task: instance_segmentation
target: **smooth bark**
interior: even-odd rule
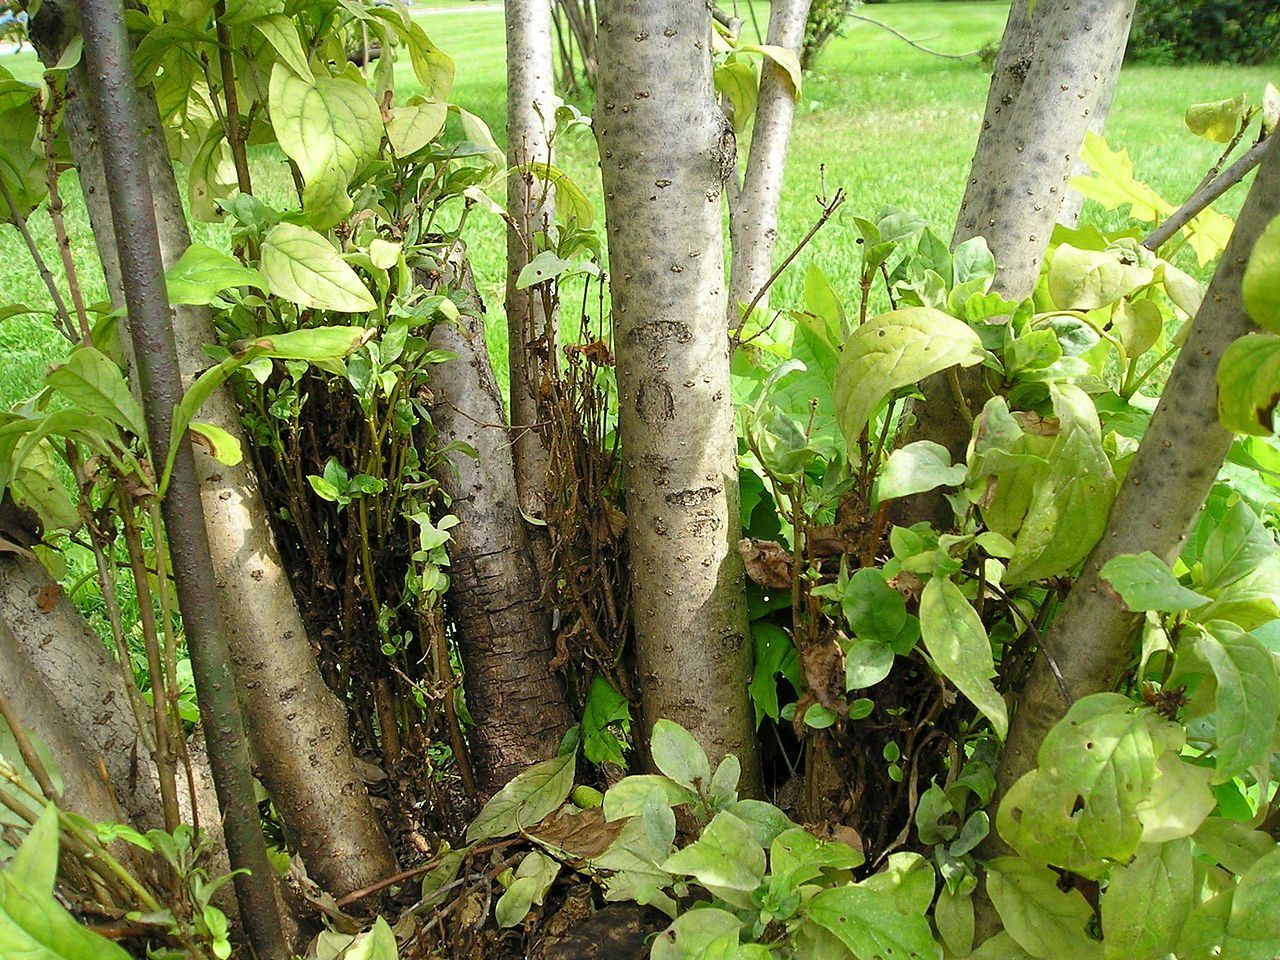
[[[240,690],[259,774],[314,881],[338,897],[372,883],[394,871],[395,862],[355,766],[343,709],[321,678],[274,539],[266,507],[249,463],[227,468],[197,448],[195,458],[215,576],[236,668],[243,679]],[[123,288],[106,187],[98,129],[89,108],[83,67],[69,75],[65,121],[96,243],[113,302],[123,303]],[[143,142],[164,264],[173,264],[190,244],[187,223],[150,88],[137,90],[139,107],[146,119]],[[189,383],[209,362],[203,346],[217,341],[210,315],[203,307],[179,306],[171,312],[183,378]],[[76,29],[72,7],[46,1],[34,23],[33,36],[44,62],[54,63]],[[233,395],[225,388],[215,392],[200,412],[200,419],[221,427],[246,444]]]
[[[191,444],[180,436],[162,506],[171,562],[201,713],[209,721],[208,750],[223,821],[223,831],[235,875],[234,884],[249,941],[257,954],[269,960],[289,955],[276,900],[275,885],[258,816],[248,748],[214,576]],[[183,392],[166,290],[159,238],[132,72],[130,43],[120,0],[81,0],[85,69],[93,78],[88,90],[94,117],[104,132],[102,156],[120,266],[149,442],[158,463],[169,449],[172,418]]]
[[[1044,640],[1074,699],[1113,688],[1133,656],[1133,638],[1141,616],[1129,612],[1100,576],[1101,567],[1118,555],[1150,551],[1170,563],[1176,559],[1224,461],[1233,437],[1219,424],[1216,407],[1218,363],[1229,344],[1255,329],[1242,306],[1241,281],[1251,250],[1267,224],[1280,213],[1280,145],[1271,143],[1230,240],[1176,362],[1136,456],[1112,508],[1107,529],[1088,559]],[[1034,662],[1015,711],[997,775],[1001,794],[1035,763],[1035,754],[1045,734],[1068,709],[1049,664],[1042,653]]]
[[[485,344],[483,310],[464,256],[456,252],[437,277],[449,288],[469,290],[471,305],[459,324],[440,323],[431,334],[431,347],[456,353],[459,358],[437,367],[432,382],[432,420],[440,447],[459,442],[468,445],[478,455],[452,450],[439,481],[451,500],[450,510],[461,522],[451,529],[449,605],[456,625],[469,708],[476,723],[471,735],[478,786],[483,794],[490,795],[526,766],[553,756],[571,721],[566,695],[550,666],[556,649],[540,605],[537,574],[519,507],[510,437]]]
[[[507,67],[507,163],[512,172],[508,175],[507,209],[512,220],[507,229],[506,319],[508,327],[511,423],[513,427],[515,477],[521,508],[527,516],[540,519],[544,512],[548,457],[542,397],[549,391],[557,342],[557,318],[534,289],[518,289],[519,274],[530,260],[536,234],[555,227],[550,185],[530,164],[552,164],[550,136],[554,129],[554,72],[551,0],[505,0]]]
[[[730,387],[721,211],[722,192],[736,152],[732,130],[716,104],[711,72],[711,14],[706,4],[671,0],[602,0],[600,7],[600,75],[595,121],[600,150],[611,266],[611,290],[635,619],[637,664],[643,691],[644,736],[660,718],[682,723],[716,758],[732,752],[742,761],[744,792],[759,791],[760,775],[752,712],[747,693],[752,657],[747,625],[743,567],[735,547],[740,527],[736,438]]]
[[[740,312],[764,287],[773,269],[773,257],[778,235],[778,213],[797,94],[787,73],[770,58],[765,58],[762,64],[757,102],[743,183],[731,206],[730,222],[732,255],[727,314],[730,327],[735,329],[741,318]],[[810,0],[775,0],[771,9],[767,43],[791,50],[799,56],[803,41]],[[763,297],[757,306],[767,309],[767,300]]]
[[[1039,0],[1029,14],[1027,0],[1018,0],[1011,10],[992,81],[978,143],[952,241],[953,247],[977,235],[985,238],[997,262],[994,290],[1012,301],[1030,296],[1066,193],[1066,186],[1100,97],[1105,95],[1122,61],[1135,0]],[[962,405],[979,406],[980,367],[959,371],[961,401],[946,374],[938,374],[924,383],[925,402],[913,405],[917,420],[908,439],[940,442],[957,461],[963,458],[970,434],[970,421]],[[925,518],[946,527],[950,511],[941,495],[927,494],[913,499],[908,520]]]
[[[96,822],[114,822],[119,818],[111,792],[99,773],[98,758],[107,759],[99,751],[99,744],[82,725],[69,722],[63,710],[64,702],[46,682],[5,618],[0,618],[0,661],[5,665],[0,674],[0,694],[16,712],[22,726],[36,735],[48,751],[52,762],[51,774],[60,781],[60,794],[65,808]],[[143,799],[127,780],[119,783],[116,793],[122,806],[132,800],[135,806]],[[134,821],[144,826],[162,826],[157,793],[144,820]],[[118,786],[114,776],[111,785]],[[0,729],[6,725],[0,719]]]

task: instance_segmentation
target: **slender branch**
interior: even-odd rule
[[[57,105],[55,100],[41,111],[41,139],[43,144],[46,167],[46,180],[48,192],[48,214],[53,225],[58,248],[79,327],[81,344],[88,346],[92,342],[90,326],[77,272],[71,250],[71,244],[63,216],[63,203],[59,192],[53,120]],[[51,82],[48,88],[56,92],[56,85]]]
[[[72,343],[76,343],[75,328],[65,302],[48,267],[41,254],[28,226],[27,219],[19,215],[17,204],[4,181],[0,178],[0,193],[9,209],[10,213],[9,222],[18,230],[28,250],[49,293],[59,319],[59,331]]]
[[[846,199],[843,189],[838,189],[832,199],[825,205],[819,218],[805,235],[773,272],[754,296],[741,317],[731,335],[731,346],[736,347],[740,341],[742,331],[748,318],[773,284],[799,254],[809,243]]]
[[[4,695],[0,693],[0,716],[5,722],[17,748],[19,755],[34,777],[45,798],[55,803],[60,801],[59,795],[45,766],[31,741],[12,704]]]
[[[1182,206],[1159,225],[1141,242],[1149,250],[1156,250],[1176,234],[1179,230],[1227,191],[1238,183],[1260,163],[1271,140],[1269,136],[1260,140],[1218,177],[1196,191]]]
[[[953,54],[935,50],[918,43],[889,25],[875,19],[862,15],[852,13],[847,15],[849,19],[853,19],[866,22],[885,30],[912,47],[930,55],[941,58],[955,60],[968,60],[978,58],[983,51],[977,50],[960,54]]]
[[[242,132],[229,29],[224,23],[225,3],[219,0],[214,7],[220,71],[222,77],[227,137],[236,170],[239,190],[245,195],[253,193],[244,137]]]
[[[250,945],[262,960],[281,960],[290,955],[283,933],[273,877],[258,816],[246,735],[212,558],[192,446],[179,436],[168,490],[161,507],[169,536],[169,554],[187,637],[201,714],[208,719],[207,750],[224,821],[224,835],[232,866],[237,869],[234,883]],[[144,411],[152,447],[162,457],[170,449],[173,412],[184,396],[170,307],[167,296],[153,193],[147,170],[122,0],[81,0],[80,10],[92,109],[99,128],[105,176]]]

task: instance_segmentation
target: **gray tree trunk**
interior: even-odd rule
[[[456,353],[459,358],[438,366],[433,377],[432,421],[441,446],[456,442],[468,444],[478,456],[454,450],[439,481],[451,499],[450,511],[462,521],[451,530],[449,603],[457,628],[469,708],[476,724],[471,736],[480,792],[490,795],[526,766],[553,756],[571,721],[566,694],[549,666],[556,650],[539,602],[538,579],[519,506],[511,444],[498,389],[485,346],[483,310],[464,257],[459,253],[443,266],[443,280],[450,289],[469,289],[473,305],[459,325],[440,323],[431,334],[431,347]]]
[[[515,225],[508,225],[506,305],[509,349],[511,423],[516,429],[513,435],[515,476],[522,511],[535,519],[543,516],[548,462],[546,431],[536,425],[544,421],[542,395],[549,386],[558,339],[557,318],[531,290],[517,288],[518,275],[531,258],[528,247],[536,233],[554,227],[554,211],[544,179],[532,174],[511,173],[508,177],[508,211]],[[506,0],[507,90],[507,161],[510,168],[527,171],[530,163],[552,164],[552,151],[549,136],[554,129],[554,99],[553,19],[551,0]]]
[[[1150,551],[1170,563],[1177,557],[1222,465],[1233,437],[1218,422],[1216,373],[1221,356],[1232,342],[1255,329],[1241,305],[1241,282],[1249,254],[1266,225],[1280,214],[1280,144],[1272,143],[1262,163],[1228,245],[1174,367],[1159,404],[1113,506],[1108,525],[1044,639],[1074,698],[1112,689],[1134,654],[1132,641],[1140,616],[1130,613],[1099,577],[1102,566],[1117,555]],[[1013,717],[997,775],[1001,794],[1021,775],[1034,767],[1035,755],[1046,732],[1065,714],[1067,708],[1046,658],[1041,654],[1034,662]]]
[[[743,184],[731,207],[730,221],[732,256],[728,303],[728,321],[731,328],[737,327],[741,311],[762,289],[773,270],[773,259],[778,233],[778,216],[786,161],[795,109],[795,94],[788,73],[767,57],[763,62],[757,103]],[[800,55],[811,0],[775,0],[771,9],[767,43],[791,50]],[[767,306],[767,294],[760,305]]]
[[[123,671],[96,635],[39,562],[17,555],[0,556],[0,691],[16,705],[23,721],[39,734],[53,754],[64,781],[64,797],[70,809],[99,822],[117,820],[112,794],[129,823],[141,829],[165,827],[156,771],[139,730]],[[185,781],[178,784],[179,803],[185,823],[199,822],[212,846],[212,875],[223,875],[231,869],[221,831],[217,827],[221,817],[207,758],[196,741],[188,742],[194,798]],[[234,912],[235,901],[227,887],[219,904]],[[109,794],[98,771],[100,760],[110,783]]]
[[[1089,130],[1099,136],[1104,136],[1106,123],[1113,100],[1120,71],[1116,70],[1109,78],[1099,97],[1091,116]],[[1076,190],[1068,186],[1057,223],[1073,229],[1078,226],[1084,203],[1084,196]],[[1077,159],[1070,172],[1069,179],[1078,176],[1088,176],[1091,172],[1089,165],[1081,159]]]
[[[197,446],[196,458],[209,539],[228,632],[259,775],[314,880],[339,898],[394,873],[396,863],[356,769],[343,709],[322,680],[273,538],[267,511],[248,461],[234,468],[220,465]],[[86,93],[83,65],[69,75],[65,122],[103,269],[114,302],[121,302],[121,280],[97,134]],[[139,91],[139,107],[154,119],[144,134],[163,257],[167,265],[176,261],[190,244],[188,228],[150,87]],[[189,382],[209,363],[202,347],[217,340],[207,309],[181,305],[174,309],[174,331],[185,381]],[[33,37],[44,61],[51,64],[76,30],[72,8],[47,1],[35,23],[56,15],[49,32],[34,28]],[[200,411],[200,419],[217,425],[246,443],[233,395],[225,388],[216,392]]]
[[[638,660],[646,734],[661,717],[683,724],[714,756],[739,755],[746,793],[759,790],[759,764],[747,684],[751,666],[742,565],[735,546],[739,535],[737,450],[729,375],[721,205],[725,180],[734,160],[734,134],[716,104],[711,72],[711,15],[707,4],[685,0],[601,0],[600,10],[600,67],[595,121],[601,159],[611,266],[611,288]]]
[[[1029,16],[1026,0],[1018,0],[1011,12],[992,81],[982,127],[952,242],[953,247],[975,236],[984,236],[996,259],[997,271],[994,290],[1017,301],[1031,294],[1066,192],[1066,185],[1101,96],[1109,90],[1123,58],[1135,0],[1039,0]],[[932,440],[945,446],[956,460],[963,457],[971,427],[945,374],[933,376],[924,385],[925,402],[913,405],[917,419],[910,440]],[[929,518],[945,526],[949,511],[940,495],[925,495],[915,499],[916,519]],[[981,373],[979,368],[959,372],[962,392],[967,398],[975,395]]]

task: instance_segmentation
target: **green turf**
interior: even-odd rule
[[[788,251],[814,221],[823,167],[827,190],[844,187],[850,200],[777,286],[775,304],[795,300],[806,263],[818,263],[843,290],[852,291],[857,258],[852,217],[888,205],[915,210],[945,235],[953,222],[981,117],[988,79],[981,65],[934,58],[913,49],[869,24],[856,24],[829,46],[806,82],[794,133],[781,217],[779,251]],[[1175,203],[1190,192],[1218,150],[1187,133],[1181,118],[1188,103],[1227,97],[1243,91],[1258,99],[1268,75],[1267,68],[1134,66],[1122,72],[1108,128],[1111,144],[1129,148],[1140,175]],[[446,0],[445,5],[479,9],[422,13],[422,23],[435,41],[459,64],[454,100],[487,120],[500,143],[503,138],[505,72],[501,12],[467,0]],[[919,3],[867,7],[873,15],[936,49],[970,51],[998,40],[1006,9],[1004,3]],[[44,366],[58,355],[59,342],[36,321],[18,319],[0,325],[0,404],[30,393]],[[49,300],[13,229],[0,227],[0,303],[44,304]],[[491,305],[500,303],[504,244],[500,222],[476,211],[468,225],[468,238],[482,291]],[[73,172],[63,182],[77,261],[84,266],[92,296],[103,292]],[[560,163],[599,199],[597,157],[590,136],[580,132],[561,145]],[[254,155],[256,186],[268,198],[287,198],[291,189],[278,152],[265,148]],[[31,53],[0,57],[0,63],[25,79],[36,79],[40,67]],[[491,322],[491,344],[500,378],[506,379],[502,325]],[[48,218],[38,213],[32,223],[43,249],[54,250]],[[220,228],[197,224],[196,237],[212,244],[224,240]],[[413,93],[413,75],[403,63],[397,68],[403,94]],[[1239,188],[1220,205],[1225,212],[1235,213],[1244,194]],[[767,21],[767,3],[755,4],[760,24]],[[1101,213],[1087,207],[1086,219]]]

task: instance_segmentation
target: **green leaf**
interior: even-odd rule
[[[1274,536],[1250,506],[1242,499],[1231,506],[1215,526],[1206,541],[1201,555],[1202,575],[1205,590],[1226,587],[1253,571],[1278,551]]]
[[[313,225],[321,229],[335,225],[351,212],[352,201],[347,192],[350,182],[363,166],[376,158],[384,129],[378,106],[368,88],[349,79],[320,76],[308,81],[281,63],[272,69],[269,98],[271,122],[281,148],[296,165],[304,181],[303,208]]]
[[[747,825],[756,841],[762,847],[768,847],[780,834],[796,825],[778,807],[764,801],[748,798],[733,802],[727,807],[727,811]]]
[[[67,361],[48,374],[46,382],[76,407],[84,411],[101,416],[138,437],[145,439],[147,435],[143,411],[131,392],[121,369],[104,354],[92,347],[80,346],[73,351]]]
[[[776,678],[780,675],[791,679],[798,688],[799,670],[798,656],[789,636],[781,627],[766,621],[758,620],[751,623],[754,654],[752,679],[748,689],[754,705],[757,728],[765,715],[775,720],[779,719],[778,682]]]
[[[188,430],[191,440],[205,447],[218,462],[228,466],[235,466],[242,462],[243,456],[242,446],[237,438],[222,427],[215,424],[194,421],[188,424]]]
[[[894,659],[894,649],[880,640],[855,638],[845,649],[845,686],[848,691],[866,689],[880,682],[889,675]]]
[[[659,719],[654,725],[651,736],[650,752],[653,761],[660,771],[676,783],[697,793],[709,785],[711,774],[710,765],[706,753],[689,732],[679,725],[666,719]]]
[[[970,366],[981,362],[986,355],[978,334],[962,322],[940,311],[926,307],[909,307],[878,315],[853,331],[842,348],[837,367],[834,392],[837,406],[837,419],[851,447],[855,444],[879,404],[894,390],[913,384],[953,366]]]
[[[926,915],[934,885],[932,869],[915,854],[895,854],[890,860],[890,868],[859,883],[828,888],[817,893],[803,909],[808,918],[834,936],[860,960],[942,960],[942,948],[935,940]],[[920,903],[922,891],[927,895]]]
[[[798,56],[795,51],[783,46],[771,44],[764,44],[744,43],[737,46],[738,51],[746,53],[758,53],[771,60],[780,67],[783,73],[788,79],[793,98],[799,98],[803,85],[802,72]]]
[[[907,612],[904,599],[894,588],[888,585],[881,571],[874,569],[857,570],[848,580],[840,597],[842,611],[851,632],[858,638],[876,640],[889,644],[898,655],[909,654],[919,635],[919,622]]]
[[[281,59],[297,76],[306,81],[313,82],[315,78],[298,34],[298,28],[283,12],[270,15],[253,19],[252,24],[268,41]]]
[[[716,814],[697,840],[670,856],[662,865],[662,869],[673,874],[694,876],[701,885],[741,891],[753,891],[761,884],[765,871],[765,854],[749,826],[733,814],[723,811]]]
[[[1280,848],[1276,848],[1253,864],[1241,878],[1232,900],[1230,913],[1220,956],[1221,960],[1274,960],[1280,939],[1280,910],[1275,909],[1280,896]]]
[[[796,889],[820,877],[826,871],[851,870],[863,864],[866,859],[860,852],[843,843],[819,839],[803,827],[793,827],[782,832],[773,841],[770,848],[770,872],[776,882],[789,889]]]
[[[129,955],[117,945],[80,925],[56,900],[51,891],[35,888],[25,883],[10,871],[2,871],[0,875],[0,956],[25,960],[130,960]]]
[[[223,215],[217,201],[228,197],[236,191],[238,183],[233,159],[221,125],[215,123],[207,132],[188,168],[188,192],[192,217],[202,222],[215,223],[223,222]]]
[[[1144,299],[1132,301],[1122,299],[1116,305],[1111,321],[1115,333],[1129,358],[1135,358],[1147,352],[1158,340],[1163,328],[1163,317],[1159,307],[1154,300]]]
[[[434,44],[420,25],[410,19],[401,34],[408,47],[414,72],[423,87],[423,94],[429,99],[445,103],[451,92],[456,70],[454,61]]]
[[[517,289],[526,289],[537,284],[546,282],[557,277],[573,265],[573,261],[562,259],[552,251],[544,251],[535,257],[521,269],[517,279]]]
[[[1213,621],[1196,641],[1195,650],[1209,665],[1216,680],[1215,703],[1217,744],[1215,754],[1216,766],[1215,783],[1223,783],[1247,771],[1249,767],[1269,756],[1280,710],[1280,678],[1273,655],[1256,637],[1226,622]]]
[[[999,857],[987,862],[987,891],[1006,930],[1015,942],[1031,956],[1039,958],[1070,958],[1076,960],[1101,956],[1101,945],[1089,938],[1086,931],[1092,917],[1092,910],[1078,890],[1062,890],[1058,875],[1047,868],[1018,857]]]
[[[674,918],[676,911],[675,903],[662,889],[671,884],[673,878],[658,865],[670,854],[676,830],[675,816],[672,809],[655,798],[636,816],[630,818],[619,836],[606,852],[590,863],[593,870],[607,871],[604,881],[606,901],[631,899],[643,905],[652,905]]]
[[[558,876],[561,868],[559,862],[536,850],[525,855],[516,871],[514,880],[497,902],[495,909],[495,917],[500,928],[513,927],[522,921],[534,905],[541,905],[547,892]]]
[[[1185,921],[1196,901],[1197,885],[1190,840],[1184,839],[1156,845],[1143,844],[1132,862],[1113,869],[1101,906],[1106,960],[1162,960],[1175,949]]]
[[[615,690],[610,683],[598,674],[591,682],[582,719],[582,731],[584,756],[592,763],[610,762],[620,767],[625,767],[622,745],[617,736],[609,728],[614,725],[629,726],[631,719],[629,701]]]
[[[1216,143],[1228,143],[1234,138],[1247,109],[1247,99],[1243,93],[1233,98],[1191,105],[1186,110],[1184,119],[1188,128],[1195,134]]]
[[[397,960],[398,952],[394,934],[391,928],[382,917],[378,917],[371,929],[357,937],[343,956],[343,960]]]
[[[651,801],[661,805],[670,806],[694,803],[698,800],[697,792],[663,776],[643,774],[625,777],[606,791],[603,806],[606,821],[613,821],[624,818],[639,816]]]
[[[881,502],[934,489],[941,486],[959,486],[964,483],[968,468],[963,464],[952,464],[950,454],[941,444],[926,440],[920,440],[906,445],[894,451],[888,459],[878,479],[877,493]]]
[[[1275,848],[1275,842],[1269,835],[1250,828],[1248,824],[1221,816],[1207,818],[1196,831],[1193,838],[1196,846],[1215,862],[1233,874],[1243,874],[1258,860]]]
[[[735,133],[740,135],[747,130],[750,119],[755,111],[758,99],[758,77],[754,64],[744,60],[733,60],[717,66],[714,72],[714,81],[715,89],[726,98],[731,107],[731,117]]]
[[[539,162],[529,163],[529,171],[538,179],[547,181],[554,189],[554,201],[557,213],[564,222],[569,223],[576,221],[578,227],[588,229],[593,225],[595,216],[594,206],[578,184],[564,171],[554,166]]]
[[[1006,584],[1015,585],[1065,573],[1086,557],[1103,533],[1115,494],[1116,481],[1104,447],[1100,423],[1092,399],[1075,384],[1056,383],[1049,386],[1060,429],[1047,453],[1048,471],[1033,484],[1030,500],[1015,539],[1015,549],[1004,578]]]
[[[1125,862],[1136,852],[1144,834],[1140,806],[1151,796],[1158,771],[1157,759],[1163,752],[1180,750],[1184,737],[1182,729],[1147,708],[1138,708],[1122,694],[1102,693],[1078,699],[1044,738],[1037,755],[1038,767],[1020,778],[1007,792],[998,809],[997,828],[1005,841],[1025,857],[1064,868],[1093,879],[1104,875],[1110,861]]]
[[[44,808],[34,824],[29,829],[23,842],[7,865],[8,875],[24,888],[32,893],[52,893],[57,873],[59,850],[59,822],[57,808],[50,802]]]
[[[1128,554],[1115,557],[1102,567],[1100,574],[1120,596],[1128,609],[1135,612],[1150,611],[1175,612],[1197,608],[1211,602],[1211,598],[1182,586],[1167,565],[1158,557],[1148,551],[1141,554]]]
[[[289,223],[281,223],[269,229],[262,245],[261,268],[273,294],[305,307],[340,312],[367,312],[376,308],[376,302],[358,276],[326,238],[312,230]]]
[[[1166,752],[1157,759],[1157,774],[1148,794],[1137,806],[1136,811],[1142,824],[1142,840],[1143,844],[1160,843],[1190,836],[1196,832],[1216,806],[1217,800],[1210,786],[1213,770],[1184,761],[1172,752]]]
[[[692,909],[678,917],[673,924],[657,936],[653,943],[649,960],[732,960],[737,957],[742,922],[728,911],[713,907],[702,907]]]
[[[971,952],[975,933],[975,918],[973,900],[971,894],[953,894],[945,884],[939,894],[935,908],[934,919],[941,938],[950,954],[957,956],[966,956]]]
[[[1270,222],[1255,244],[1242,281],[1242,296],[1246,311],[1259,326],[1274,333],[1280,333],[1280,216]]]
[[[519,774],[486,803],[466,832],[468,842],[501,837],[520,832],[535,825],[562,805],[572,791],[576,754],[569,753],[537,764]]]
[[[401,157],[410,156],[431,143],[444,127],[448,112],[447,104],[414,96],[404,106],[391,108],[391,116],[386,125],[387,138],[396,154]]]
[[[1110,247],[1103,251],[1080,249],[1064,243],[1057,248],[1050,261],[1048,275],[1048,289],[1055,305],[1061,309],[1090,310],[1115,303],[1128,294],[1152,281],[1155,273],[1152,269],[1135,262],[1133,253],[1126,248]]]
[[[1219,421],[1226,429],[1239,433],[1260,436],[1271,436],[1274,432],[1274,413],[1280,398],[1280,337],[1272,334],[1249,334],[1235,340],[1224,353],[1217,372]]]
[[[257,270],[247,267],[228,254],[202,244],[193,243],[166,272],[166,282],[170,303],[176,305],[183,304],[206,305],[226,290],[246,285],[265,292],[267,288],[266,281]]]
[[[955,584],[946,578],[932,577],[926,585],[920,601],[920,626],[922,639],[939,672],[949,679],[990,721],[998,737],[1003,740],[1007,734],[1008,720],[1006,704],[990,680],[996,675],[991,647],[985,628],[969,601]]]
[[[77,531],[83,522],[76,503],[72,501],[66,486],[58,473],[51,446],[47,438],[32,444],[24,444],[22,463],[15,463],[9,490],[16,502],[34,511],[40,519],[46,533],[58,529],[69,531]]]

